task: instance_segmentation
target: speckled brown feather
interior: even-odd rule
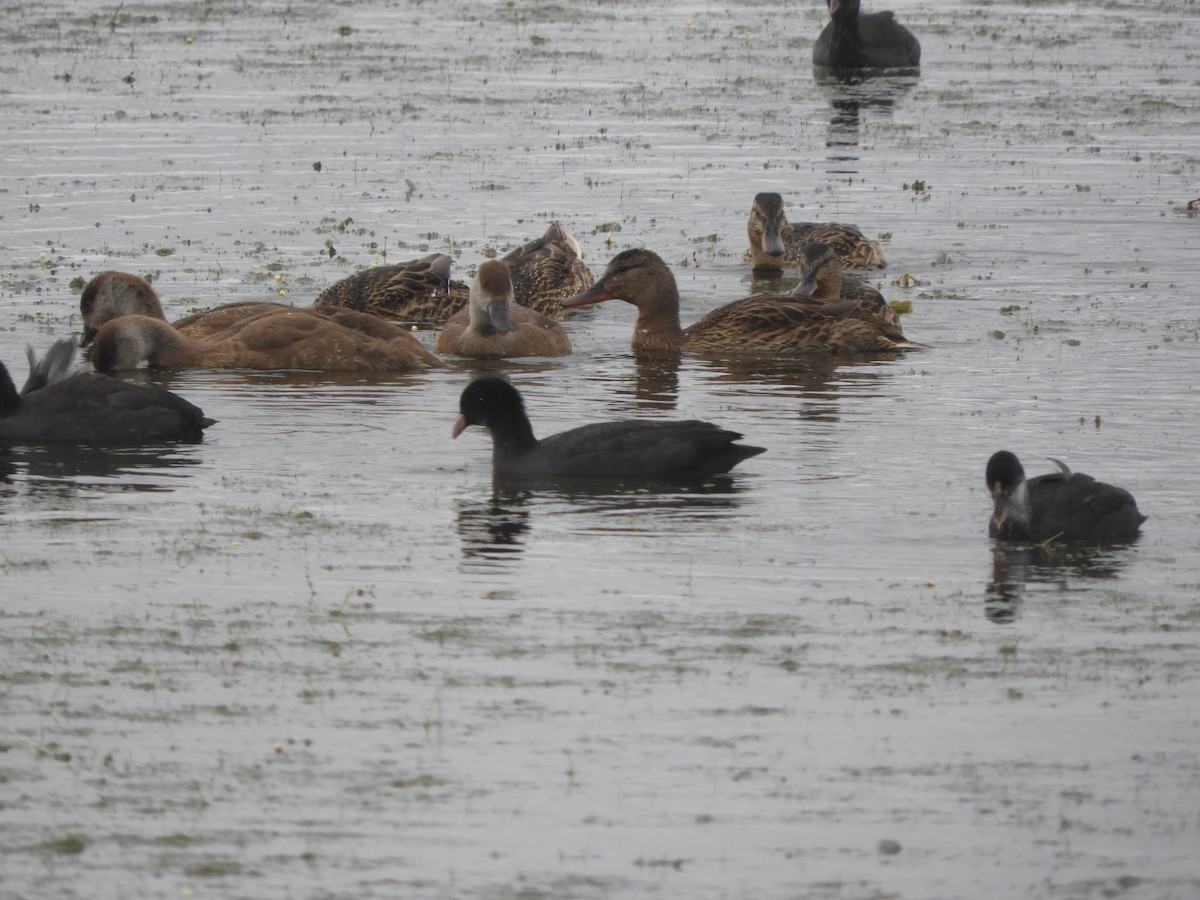
[[[431,254],[416,260],[364,270],[335,283],[320,293],[312,304],[317,308],[336,307],[370,313],[387,318],[418,322],[442,321],[466,306],[468,295],[467,285],[450,280],[451,257],[444,254]]]
[[[553,223],[543,236],[512,251],[502,258],[512,273],[515,303],[548,316],[558,316],[562,313],[561,301],[591,286],[594,282],[593,274],[578,254],[574,240],[559,223]]]
[[[469,285],[449,279],[451,258],[443,254],[433,255],[395,266],[380,267],[355,274],[326,288],[313,303],[316,307],[338,306],[368,311],[385,317],[411,322],[435,323],[444,322],[468,305]],[[554,222],[543,235],[513,250],[502,258],[511,271],[515,303],[548,316],[559,316],[563,299],[592,284],[593,274],[580,257],[574,240],[560,224]]]
[[[784,355],[798,352],[859,353],[896,350],[908,345],[898,327],[884,325],[873,317],[857,315],[860,306],[857,302],[833,303],[789,296],[764,296],[746,298],[718,308],[684,330],[684,348],[690,350],[754,352]]]

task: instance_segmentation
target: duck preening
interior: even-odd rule
[[[921,50],[919,41],[910,31],[899,23],[890,10],[863,14],[860,10],[860,0],[827,0],[830,19],[813,45],[813,64],[818,67],[845,69],[916,68],[920,66]]]
[[[333,284],[320,293],[314,302],[314,307],[341,307],[369,312],[389,318],[412,322],[441,323],[467,307],[470,291],[466,284],[450,279],[451,258],[443,254],[434,254],[413,262],[364,270]],[[558,222],[551,224],[543,235],[511,251],[499,260],[508,265],[516,304],[548,316],[557,316],[561,311],[560,301],[591,285],[593,281],[592,273],[582,259],[578,241]]]
[[[632,344],[634,351],[694,351],[731,354],[760,354],[786,356],[819,353],[857,354],[917,348],[922,346],[906,340],[898,327],[888,325],[871,316],[859,316],[857,300],[831,302],[791,296],[752,296],[719,307],[685,329],[680,326],[678,288],[673,274],[660,257],[647,249],[635,248],[617,254],[593,287],[563,302],[566,309],[618,298],[639,308]]]
[[[994,505],[988,533],[996,538],[1043,543],[1052,540],[1105,543],[1127,541],[1134,538],[1147,517],[1139,512],[1135,499],[1127,490],[1098,481],[1083,473],[1073,472],[1063,463],[1052,459],[1059,471],[1026,479],[1023,467],[1015,454],[1004,449],[993,454],[987,463],[986,480]]]
[[[39,362],[29,347],[30,375],[19,394],[6,367],[0,362],[0,441],[8,443],[43,444],[62,443],[127,445],[172,440],[199,440],[204,429],[215,423],[197,407],[168,390],[152,386],[128,383],[102,374],[74,369],[75,342],[69,338],[57,341]]]
[[[364,312],[339,308],[296,307],[269,301],[239,301],[196,312],[170,323],[172,328],[186,338],[203,341],[222,335],[230,329],[243,327],[248,321],[281,313],[307,313],[374,337],[388,339],[394,336],[395,326],[384,319]],[[92,278],[81,295],[80,308],[84,328],[80,344],[86,346],[92,343],[99,329],[107,322],[123,316],[145,316],[167,322],[159,295],[147,280],[131,273],[106,270]]]
[[[887,263],[881,246],[865,237],[859,228],[849,224],[804,222],[791,224],[786,216],[781,195],[773,192],[761,192],[754,197],[747,224],[749,247],[743,257],[743,263],[761,269],[803,268],[805,249],[809,244],[819,242],[833,250],[844,268],[859,270],[885,268]]]
[[[476,358],[505,358],[539,356],[558,356],[570,353],[571,343],[563,327],[543,314],[515,304],[514,289],[508,264],[499,260],[487,260],[480,265],[470,290],[469,306],[453,315],[437,339],[436,352]]]
[[[498,477],[519,478],[557,477],[602,479],[689,480],[727,472],[742,461],[766,451],[762,448],[738,443],[741,435],[708,422],[695,420],[653,422],[625,420],[586,425],[538,440],[534,435],[520,392],[507,381],[492,376],[473,381],[460,396],[460,414],[451,433],[456,437],[471,424],[488,428],[493,440],[493,474]]]

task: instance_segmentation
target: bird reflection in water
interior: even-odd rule
[[[985,617],[996,624],[1008,624],[1014,621],[1027,594],[1044,593],[1048,595],[1078,589],[1080,579],[1103,581],[1118,578],[1126,560],[1121,550],[1101,547],[1059,544],[1035,545],[996,542],[993,547],[993,571],[985,592]]]
[[[828,158],[832,163],[857,162],[856,150],[860,142],[861,120],[864,113],[875,112],[891,118],[897,105],[918,84],[919,76],[911,70],[904,70],[904,75],[888,70],[819,70],[814,73],[814,81],[828,98],[832,109],[825,145],[834,153]]]
[[[186,474],[187,469],[202,463],[197,447],[189,445],[165,444],[158,446],[117,447],[97,447],[70,445],[15,446],[3,451],[6,457],[2,467],[7,471],[10,484],[26,483],[36,492],[45,495],[73,496],[82,491],[125,492],[166,492],[174,489],[173,481]]]
[[[485,501],[459,501],[456,527],[462,544],[463,568],[496,571],[514,571],[528,545],[534,517],[541,517],[548,522],[555,517],[572,516],[569,530],[581,530],[580,516],[587,521],[581,528],[590,533],[643,533],[656,536],[677,529],[692,530],[700,523],[709,528],[713,520],[736,512],[747,487],[738,476],[721,474],[685,484],[648,481],[581,478],[495,479],[492,496]]]
[[[496,491],[486,502],[458,501],[457,528],[462,545],[464,566],[506,570],[513,569],[524,551],[530,525],[526,494],[522,492],[510,492]]]
[[[840,408],[843,397],[874,398],[887,396],[890,367],[902,360],[902,354],[898,351],[864,355],[814,355],[802,358],[734,357],[703,356],[698,363],[712,380],[730,386],[729,390],[746,395],[742,402],[749,403],[752,395],[760,387],[768,388],[773,397],[790,396],[800,401],[794,413],[800,420],[833,423],[841,420]]]

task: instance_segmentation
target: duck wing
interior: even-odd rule
[[[911,348],[917,346],[905,340],[899,329],[879,321],[872,316],[858,317],[861,300],[852,298],[824,301],[798,297],[764,295],[740,300],[714,310],[684,331],[686,349],[693,350],[752,352],[787,354],[817,352],[840,353],[862,353]]]
[[[574,239],[556,223],[541,237],[513,250],[501,259],[510,267],[514,292],[514,302],[548,316],[555,316],[562,312],[561,304],[563,300],[592,286],[595,277],[578,253]]]
[[[442,322],[467,304],[469,290],[466,285],[449,280],[452,258],[444,254],[432,254],[404,263],[364,270],[339,281],[323,290],[313,302],[313,307],[338,307],[371,313],[388,318],[419,322]]]

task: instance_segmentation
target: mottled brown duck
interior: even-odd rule
[[[322,292],[313,303],[318,307],[338,306],[371,312],[384,317],[411,322],[442,323],[467,306],[470,290],[468,284],[450,279],[450,256],[435,255],[400,266],[384,266],[366,270],[339,281]],[[595,278],[582,258],[578,242],[560,223],[553,223],[542,236],[515,249],[500,259],[509,266],[514,289],[514,299],[517,304],[549,316],[560,315],[562,300],[591,285]]]
[[[841,260],[832,248],[825,244],[815,243],[805,246],[804,262],[802,266],[803,278],[792,292],[793,296],[825,301],[850,300],[859,302],[856,314],[860,317],[872,317],[889,326],[901,330],[899,317],[880,292],[859,277],[845,274],[842,269]]]
[[[917,348],[921,346],[905,340],[900,330],[872,318],[856,316],[858,301],[822,301],[790,296],[752,296],[720,307],[686,328],[680,327],[679,294],[674,276],[660,257],[648,250],[637,248],[624,251],[613,258],[599,280],[589,289],[564,302],[564,308],[574,308],[617,298],[635,305],[638,310],[632,345],[635,351],[694,351],[735,354],[764,354],[786,356],[814,353],[854,354]]]
[[[883,251],[879,244],[868,240],[856,226],[836,223],[789,223],[785,214],[781,194],[763,191],[755,196],[747,223],[749,246],[743,257],[743,263],[758,268],[780,269],[785,268],[802,268],[804,248],[810,243],[819,242],[833,248],[842,262],[843,268],[858,270],[885,268],[887,264]]]

